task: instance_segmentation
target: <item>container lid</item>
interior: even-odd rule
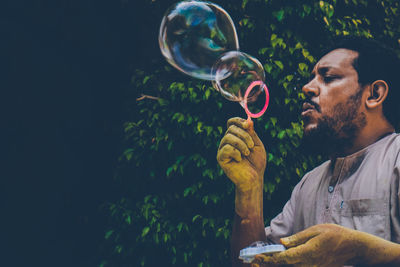
[[[271,254],[273,253],[285,251],[286,249],[283,245],[279,244],[269,245],[267,243],[260,241],[256,241],[258,242],[255,242],[251,245],[241,250],[240,251],[239,259],[242,259],[244,263],[250,263],[255,257],[255,255],[260,254]]]

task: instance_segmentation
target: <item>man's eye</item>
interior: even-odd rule
[[[338,78],[338,76],[324,76],[324,82],[328,83]]]

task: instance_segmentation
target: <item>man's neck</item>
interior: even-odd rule
[[[389,124],[381,125],[385,127],[378,127],[374,129],[371,127],[366,127],[360,131],[358,135],[351,144],[351,146],[342,148],[332,152],[329,158],[333,159],[339,157],[344,157],[355,153],[359,151],[376,142],[395,131],[393,127]]]

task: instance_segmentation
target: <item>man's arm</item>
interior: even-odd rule
[[[233,266],[250,266],[247,264],[243,264],[238,258],[240,250],[254,242],[266,239],[263,220],[263,180],[266,163],[266,154],[264,146],[254,131],[252,121],[247,121],[240,118],[232,118],[227,122],[228,129],[220,144],[217,155],[218,162],[228,177],[236,185],[235,206],[235,216],[231,244],[231,251]]]
[[[262,241],[266,239],[263,217],[263,202],[262,200],[263,190],[257,188],[249,192],[241,192],[236,189],[235,204],[235,214],[233,226],[231,242],[231,254],[233,266],[249,266],[238,259],[238,257],[240,250],[256,241]],[[240,203],[254,203],[250,207],[240,208]]]

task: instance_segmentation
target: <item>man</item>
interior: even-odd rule
[[[327,161],[305,175],[293,190],[292,195],[280,214],[272,220],[270,226],[263,228],[263,178],[266,165],[266,155],[264,147],[254,130],[252,123],[239,118],[233,118],[228,121],[228,129],[220,144],[217,159],[227,176],[236,186],[234,223],[231,243],[233,266],[249,266],[238,260],[239,250],[259,240],[283,244],[288,249],[272,256],[258,255],[252,266],[272,266],[286,264],[297,266],[337,266],[362,264],[381,266],[400,266],[400,140],[400,136],[395,133],[395,128],[399,123],[399,108],[396,103],[400,90],[397,86],[400,74],[396,55],[391,51],[370,40],[354,38],[343,41],[324,55],[314,67],[311,79],[302,89],[306,97],[303,107],[304,136],[309,139],[329,157]]]

